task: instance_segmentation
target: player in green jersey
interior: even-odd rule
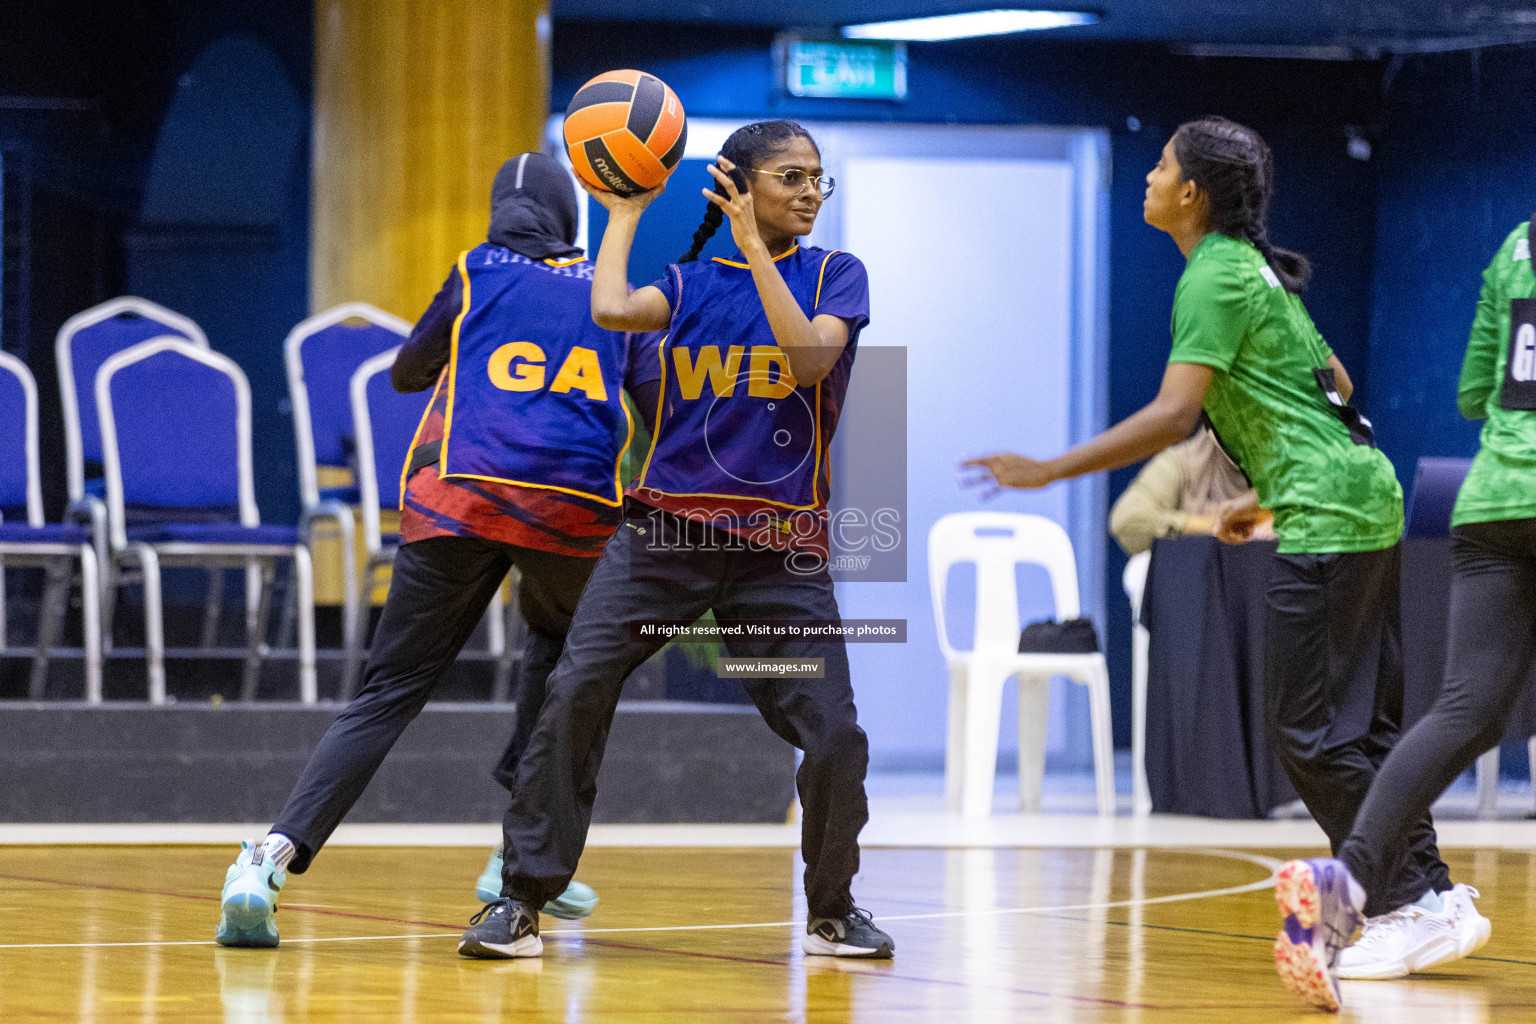
[[[1218,117],[1181,125],[1149,176],[1143,217],[1173,238],[1188,261],[1175,293],[1172,323],[1174,345],[1155,401],[1086,444],[1047,461],[1007,453],[969,461],[1000,487],[1038,488],[1055,481],[1132,464],[1186,438],[1202,414],[1256,491],[1256,501],[1222,507],[1217,533],[1224,541],[1244,540],[1258,523],[1272,516],[1279,544],[1269,580],[1266,634],[1266,704],[1276,751],[1296,790],[1338,851],[1377,772],[1397,738],[1402,705],[1399,578],[1402,495],[1390,463],[1375,446],[1370,423],[1347,403],[1353,387],[1345,369],[1317,331],[1299,296],[1311,274],[1306,259],[1269,243],[1266,222],[1273,172],[1269,149],[1256,132]],[[1476,913],[1465,887],[1452,887],[1427,811],[1409,823],[1371,898],[1325,877],[1298,879],[1282,895],[1300,892],[1329,912],[1322,926],[1310,917],[1277,939],[1276,956],[1288,985],[1321,1006],[1338,1006],[1336,975],[1353,976],[1387,956],[1426,965],[1429,924]],[[1361,941],[1338,962],[1362,909],[1373,916]],[[1395,927],[1422,900],[1407,931]]]
[[[1496,747],[1536,663],[1536,276],[1533,272],[1531,222],[1512,231],[1487,269],[1459,380],[1458,405],[1465,418],[1485,420],[1478,453],[1459,493],[1452,517],[1453,571],[1448,622],[1448,655],[1443,687],[1434,707],[1403,739],[1379,771],[1339,856],[1368,893],[1382,885],[1382,869],[1401,840],[1402,823],[1420,815],[1483,751]],[[1488,940],[1487,926],[1477,932],[1478,945]]]

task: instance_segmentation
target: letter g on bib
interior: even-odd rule
[[[537,391],[545,384],[545,354],[540,347],[530,342],[519,341],[505,344],[497,348],[489,357],[487,370],[489,378],[493,385],[501,390],[517,392]],[[515,365],[513,360],[523,360]]]

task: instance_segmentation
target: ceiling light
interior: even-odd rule
[[[1096,24],[1100,19],[1099,14],[1088,12],[1045,10],[988,10],[956,14],[846,26],[842,30],[843,37],[854,38],[911,41],[938,41]]]

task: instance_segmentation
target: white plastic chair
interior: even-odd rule
[[[1152,809],[1145,764],[1148,664],[1150,633],[1139,621],[1151,555],[1148,551],[1139,553],[1128,560],[1122,579],[1123,588],[1130,604],[1132,619],[1132,683],[1133,715],[1132,732],[1133,812],[1138,815],[1149,814]]]
[[[1080,607],[1075,558],[1069,537],[1059,525],[1043,517],[1017,513],[971,512],[946,515],[931,528],[928,540],[930,586],[939,641],[951,675],[946,757],[946,797],[949,809],[973,818],[990,814],[996,764],[1003,687],[1009,678],[1018,677],[1020,809],[1027,813],[1039,812],[1044,768],[1050,678],[1061,675],[1088,687],[1099,815],[1111,816],[1116,812],[1108,672],[1103,654],[1021,654],[1017,652],[1020,626],[1014,567],[1020,563],[1041,565],[1050,575],[1057,621],[1078,618]],[[958,651],[950,644],[945,621],[945,598],[949,568],[964,561],[976,564],[975,642],[972,651]]]
[[[1500,778],[1500,747],[1496,746],[1478,757],[1475,768],[1476,788],[1478,796],[1478,808],[1477,815],[1479,819],[1490,820],[1497,818],[1498,790]],[[1536,754],[1536,737],[1527,741],[1532,754]]]

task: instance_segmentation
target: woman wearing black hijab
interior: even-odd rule
[[[520,607],[531,628],[519,674],[513,735],[494,775],[508,787],[544,697],[544,683],[559,657],[577,600],[606,542],[622,521],[621,459],[634,431],[620,393],[627,388],[648,420],[654,412],[660,363],[639,357],[640,342],[626,333],[602,330],[589,317],[593,265],[574,244],[579,219],[573,182],[564,168],[542,153],[525,153],[506,161],[494,180],[487,242],[464,253],[397,355],[390,379],[400,393],[436,389],[405,468],[401,537],[388,598],[372,645],[360,694],[332,721],[264,842],[247,842],[227,874],[216,941],[227,946],[276,947],[275,902],[288,870],[302,873],[361,794],[389,750],[450,668],[511,566],[520,569]],[[589,888],[576,882],[544,909],[562,918],[586,916],[598,899]],[[500,872],[499,850],[486,874]],[[498,877],[480,883],[500,890]]]

